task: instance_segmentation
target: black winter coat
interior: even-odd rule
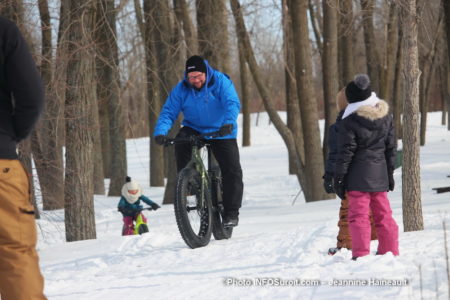
[[[339,125],[338,146],[338,151],[335,169],[335,176],[344,176],[344,186],[347,191],[380,192],[383,191],[388,191],[389,187],[388,175],[394,171],[397,143],[393,126],[393,119],[389,112],[389,106],[385,101],[381,100],[373,107],[368,105],[359,107],[356,111],[341,121]]]
[[[29,50],[24,39],[16,25],[7,19],[0,17],[0,159],[17,159],[16,147],[16,143],[22,140],[30,133],[40,114],[44,106],[43,88],[41,79]]]
[[[329,174],[329,175],[333,176],[335,171],[335,165],[337,158],[338,150],[338,146],[337,142],[338,136],[339,124],[342,119],[342,116],[345,110],[342,110],[338,115],[334,124],[330,125],[329,129],[328,138],[327,145],[328,143],[328,155],[325,166],[325,173]]]

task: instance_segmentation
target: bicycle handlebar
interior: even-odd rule
[[[177,144],[186,143],[196,144],[200,142],[204,142],[209,138],[214,138],[224,136],[229,134],[232,132],[224,132],[220,130],[217,131],[208,133],[204,133],[199,135],[193,135],[186,137],[171,138],[167,138],[164,144],[164,146],[168,146]]]
[[[150,211],[155,210],[151,207],[144,207],[142,208],[136,209],[130,210],[132,209],[128,209],[118,208],[118,211],[124,213],[130,213],[135,212],[133,213],[138,213],[144,210],[148,210]]]

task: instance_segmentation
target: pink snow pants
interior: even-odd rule
[[[352,257],[359,257],[370,254],[371,228],[369,218],[369,208],[371,209],[379,242],[377,252],[381,255],[391,251],[395,255],[399,255],[398,242],[398,226],[392,216],[392,211],[387,196],[387,192],[370,192],[348,191],[349,205],[348,219],[350,231],[352,239]]]
[[[124,225],[123,226],[123,230],[122,235],[134,235],[134,230],[133,217],[129,216],[125,216],[127,217],[123,217],[123,221]]]

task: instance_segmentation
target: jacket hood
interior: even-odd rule
[[[387,102],[383,100],[379,100],[379,101],[375,106],[365,105],[358,108],[355,113],[356,118],[360,124],[368,128],[372,129],[381,127],[385,121],[385,117],[387,117],[389,113],[389,106]]]
[[[374,106],[367,105],[359,107],[356,111],[357,115],[369,120],[374,121],[378,119],[384,118],[388,113],[389,111],[389,106],[387,102],[383,100],[379,100],[379,102]]]

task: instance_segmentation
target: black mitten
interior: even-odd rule
[[[336,194],[337,194],[339,198],[344,199],[345,195],[344,180],[344,176],[342,175],[336,175],[334,179],[334,190]]]
[[[154,203],[151,205],[151,207],[154,211],[155,210],[159,209],[160,207],[158,204]]]
[[[389,173],[389,191],[393,191],[395,186],[395,182],[393,177],[393,173]]]
[[[162,135],[158,135],[154,137],[155,142],[159,145],[164,145],[167,139],[166,136]]]
[[[231,133],[233,129],[233,125],[231,124],[225,124],[224,126],[223,124],[219,130],[219,135],[221,136],[225,136],[231,134]]]
[[[323,181],[324,188],[327,193],[334,193],[333,182],[333,176],[329,173],[325,173],[324,177],[323,175],[324,183]]]

